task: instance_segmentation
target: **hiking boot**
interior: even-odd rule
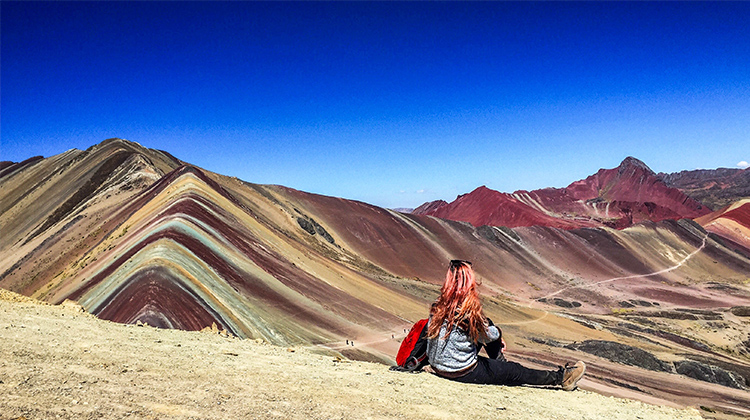
[[[578,381],[583,377],[586,367],[583,361],[579,361],[574,364],[566,363],[563,372],[562,389],[566,391],[571,391],[576,389]]]

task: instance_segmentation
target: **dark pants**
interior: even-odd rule
[[[478,361],[476,367],[470,372],[465,375],[452,379],[464,383],[489,384],[515,386],[520,385],[558,385],[562,383],[562,371],[551,371],[539,370],[527,368],[518,363],[485,358],[487,357],[478,356]]]

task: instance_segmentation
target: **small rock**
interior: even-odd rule
[[[732,308],[731,307],[730,312],[736,316],[745,317],[750,317],[750,307],[746,306],[737,306]]]

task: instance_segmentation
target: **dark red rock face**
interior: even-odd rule
[[[735,209],[728,211],[722,215],[723,217],[728,219],[733,220],[742,225],[750,229],[750,202]]]
[[[594,224],[581,221],[579,223],[548,215],[524,202],[515,194],[501,193],[483,186],[468,194],[460,196],[453,202],[426,214],[441,218],[468,222],[475,226],[487,225],[513,227],[540,225],[568,229],[584,226],[593,226]]]
[[[693,218],[709,213],[710,209],[691,199],[677,189],[669,187],[644,164],[636,159],[631,157],[625,159],[618,168],[607,170],[601,170],[585,180],[574,183],[567,187],[573,197],[580,200],[602,199],[607,202],[618,201],[636,203],[654,203],[656,208],[662,207],[668,209],[684,218]],[[651,221],[664,220],[657,217]],[[584,184],[588,184],[585,188],[581,188]]]
[[[711,210],[676,189],[669,187],[644,164],[635,158],[630,157],[625,159],[619,167],[612,169],[601,169],[595,174],[583,180],[577,181],[562,189],[550,188],[532,191],[517,191],[513,194],[501,193],[485,187],[480,187],[468,194],[460,196],[449,204],[437,205],[430,203],[421,206],[419,213],[448,219],[468,222],[475,226],[487,225],[513,227],[538,225],[566,229],[602,226],[622,228],[644,221],[658,221],[670,219],[693,218],[707,214]]]

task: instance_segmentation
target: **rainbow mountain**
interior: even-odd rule
[[[410,323],[427,316],[428,308],[437,295],[449,258],[471,259],[481,281],[486,311],[505,332],[512,357],[535,366],[552,366],[577,357],[591,364],[588,386],[600,392],[678,403],[697,401],[738,415],[749,405],[750,369],[750,238],[749,200],[742,200],[714,213],[702,210],[695,218],[648,220],[624,228],[478,225],[425,215],[403,213],[355,201],[307,193],[282,186],[253,184],[198,168],[167,153],[121,139],[110,139],[83,151],[74,149],[52,157],[0,163],[0,287],[52,303],[74,300],[96,316],[112,321],[197,331],[213,325],[229,334],[285,346],[304,346],[349,358],[389,362]],[[635,348],[650,355],[630,360]]]

